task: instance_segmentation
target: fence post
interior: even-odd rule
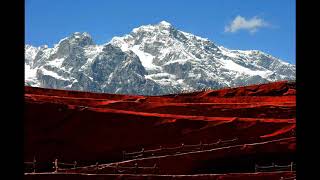
[[[114,173],[116,173],[114,174],[118,173],[119,164],[117,162],[116,165]]]
[[[154,167],[154,174],[157,174],[157,164],[155,162]]]
[[[291,162],[290,167],[291,167],[291,171],[293,171],[293,162]]]
[[[123,155],[123,162],[126,158],[126,151],[122,151]]]
[[[142,148],[141,153],[142,157],[144,157],[144,148]]]
[[[135,174],[137,174],[138,170],[138,163],[135,163]]]
[[[58,170],[58,159],[56,158],[54,162],[55,171],[57,174]]]
[[[200,150],[203,150],[202,142],[201,140],[199,146],[200,144]]]
[[[182,143],[181,146],[181,153],[182,153],[184,145],[184,143]]]
[[[255,172],[258,172],[258,166],[259,165],[255,164]]]
[[[74,161],[74,170],[76,168],[77,162],[78,161]]]
[[[33,164],[33,173],[37,172],[36,171],[36,159],[34,155]]]
[[[217,142],[217,145],[219,145],[222,141],[220,138]]]

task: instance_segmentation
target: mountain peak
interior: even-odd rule
[[[171,23],[168,22],[163,20],[164,21],[162,21],[158,24],[161,26],[171,27],[172,26]]]
[[[91,38],[91,35],[89,33],[85,32],[81,33],[82,32],[75,32],[71,35],[74,37],[87,37]]]
[[[165,21],[162,21],[156,24],[151,24],[145,25],[139,26],[141,27],[134,28],[132,32],[134,33],[142,31],[143,32],[147,31],[150,32],[162,30],[168,30],[173,28],[172,26],[169,22]]]
[[[83,47],[84,46],[90,45],[94,45],[93,39],[92,38],[90,34],[86,32],[80,33],[82,32],[73,32],[75,33],[71,34],[72,35],[61,40],[58,44],[63,44],[67,42],[72,44],[76,44]]]

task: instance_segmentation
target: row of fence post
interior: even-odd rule
[[[36,171],[36,162],[37,162],[35,157],[34,157],[32,162],[25,162],[25,164],[32,164],[32,172],[35,173]]]
[[[238,138],[235,138],[235,139],[223,141],[220,138],[216,143],[208,144],[207,145],[211,146],[210,145],[214,144],[218,145],[222,143],[227,142],[238,140]],[[127,159],[127,155],[131,154],[126,152],[127,151],[122,151],[122,159],[123,161]],[[199,150],[203,150],[204,149],[204,145],[201,140],[200,143],[196,146],[198,146]],[[184,147],[191,146],[195,146],[193,145],[186,145],[183,143],[181,143],[180,147],[176,149],[180,149],[182,151]],[[143,147],[141,150],[142,151],[136,152],[132,152],[134,153],[138,153],[142,155],[143,156],[145,151]],[[160,146],[158,150],[160,151],[163,150],[162,146]],[[168,149],[170,149],[169,147]]]
[[[59,163],[57,158],[52,162],[53,166],[54,172],[58,172],[59,167]],[[37,162],[35,156],[32,162],[32,172],[35,173],[36,173],[37,166],[36,168],[36,166]],[[72,164],[74,169],[75,169],[77,165],[77,161],[73,161],[75,162]]]
[[[271,166],[261,166],[259,167],[256,163],[255,166],[255,172],[259,172],[259,168],[268,169],[280,167],[282,166],[278,166],[274,164],[273,162]],[[59,169],[59,166],[58,159],[56,158],[53,163],[54,164],[53,169],[54,167],[54,172],[57,173]],[[114,169],[114,173],[118,173],[121,168],[117,162],[116,165]],[[32,163],[33,165],[33,173],[37,172],[36,171],[36,159],[34,158]],[[137,175],[139,168],[138,163],[135,163],[134,166],[134,173],[136,173]],[[290,171],[294,171],[293,166],[294,168],[294,162],[291,162],[290,165],[289,165],[285,167],[290,167]],[[158,167],[157,164],[154,164],[153,169],[154,169],[154,173],[158,173],[157,172]],[[95,165],[96,172],[98,172],[99,168],[99,166],[98,161]],[[77,163],[77,161],[74,161],[73,167],[75,170]],[[65,163],[60,163],[63,164]]]
[[[56,174],[59,170],[59,164],[66,164],[64,163],[59,163],[57,158],[52,162],[53,164],[54,171]],[[117,162],[116,165],[114,169],[114,173],[118,173],[121,168]],[[134,173],[136,173],[137,175],[139,168],[138,163],[135,163],[134,166]],[[33,173],[37,172],[36,171],[36,159],[34,158],[32,165],[33,163]],[[100,163],[96,162],[95,167],[96,173],[98,172],[99,168],[99,164]],[[152,172],[156,173],[158,169],[157,163],[156,165],[155,163],[153,167],[154,171]],[[73,167],[75,170],[77,163],[77,161],[74,161]]]
[[[296,176],[294,176],[292,177],[287,178],[281,177],[280,180],[296,180]]]
[[[271,169],[272,168],[280,168],[276,166],[275,163],[272,163],[271,167],[265,166],[261,166],[259,167],[256,163],[255,166],[255,172],[258,172],[259,170],[259,168]],[[290,171],[294,171],[293,166],[294,168],[294,162],[291,162],[290,165],[289,165],[285,167],[290,167]]]
[[[139,167],[138,164],[139,163],[135,163],[133,167],[135,175],[136,174],[140,173],[139,172],[139,168],[146,168],[146,167]],[[153,167],[148,167],[147,168],[151,168],[153,169],[153,173],[155,174],[157,173],[159,168],[156,163],[155,163]],[[119,173],[119,171],[121,168],[117,162],[116,165],[114,169],[114,173],[117,174],[115,173]],[[126,168],[128,168],[127,166]]]

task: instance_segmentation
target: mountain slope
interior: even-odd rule
[[[131,33],[121,37],[115,37],[108,43],[101,45],[96,45],[89,34],[76,32],[69,37],[63,39],[51,49],[46,46],[40,47],[25,46],[25,64],[26,84],[39,87],[113,93],[126,94],[157,95],[176,93],[183,91],[192,91],[207,88],[215,89],[225,87],[230,87],[261,83],[272,81],[295,80],[295,66],[262,52],[254,50],[247,51],[231,50],[215,44],[209,40],[178,30],[167,22],[163,21],[154,25],[146,25],[133,29]]]

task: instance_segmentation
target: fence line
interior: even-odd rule
[[[260,166],[256,164],[255,165],[255,172],[259,172],[264,171],[273,170],[271,171],[277,170],[290,169],[290,171],[293,171],[295,168],[296,164],[293,162],[292,162],[288,165],[275,165],[274,163],[270,166]]]
[[[292,176],[294,177],[286,177],[288,178],[281,177],[280,180],[296,180],[296,176]]]
[[[146,156],[149,153],[159,153],[164,152],[167,150],[182,150],[188,148],[196,148],[188,151],[201,150],[205,148],[205,147],[209,147],[215,145],[222,145],[226,143],[236,142],[239,139],[237,138],[233,138],[235,139],[227,140],[223,140],[219,139],[218,141],[213,143],[203,144],[201,140],[199,144],[191,145],[186,145],[183,143],[180,144],[182,145],[175,147],[164,147],[160,146],[160,148],[156,149],[148,150],[144,150],[144,148],[143,147],[141,151],[134,152],[130,152],[122,151],[123,155],[123,160],[126,160],[138,158]],[[154,156],[154,154],[152,154],[148,156]]]
[[[137,170],[142,169],[151,169],[153,168],[155,172],[158,167],[156,164],[152,167],[140,167],[136,166],[132,167],[120,167],[117,163],[116,167],[111,164],[100,165],[97,163],[93,165],[85,166],[79,167],[81,166],[77,166],[77,161],[74,161],[74,163],[68,163],[58,162],[58,159],[55,159],[55,161],[51,162],[53,164],[54,172],[64,171],[66,172],[70,170],[72,171],[81,170],[81,169],[86,170],[97,170],[107,168],[109,167],[114,169],[114,172],[122,172],[127,170],[130,169],[136,168]],[[188,147],[200,147],[200,150],[203,150],[203,147],[210,145],[214,145],[232,142],[234,142],[238,140],[238,138],[235,138],[230,140],[226,140],[222,141],[220,138],[217,142],[209,144],[203,144],[200,140],[200,143],[195,145],[184,145],[184,143],[181,143],[181,145],[177,147],[169,148],[164,148],[161,146],[157,149],[149,150],[145,151],[143,147],[142,150],[137,152],[127,153],[123,150],[124,159],[126,154],[127,155],[137,155],[133,157],[140,157],[144,155],[144,153],[149,152],[156,152],[169,149],[171,150],[175,150]],[[295,165],[292,161],[290,165],[275,165],[274,163],[270,166],[260,166],[256,164],[255,165],[255,172],[258,172],[260,170],[277,169],[285,169],[289,167],[290,171],[295,171],[292,169],[295,169]],[[37,172],[36,171],[36,166],[37,162],[35,158],[35,156],[33,162],[29,161],[23,163],[25,164],[34,166],[33,167],[33,173]],[[70,168],[62,168],[59,166],[74,166]],[[150,155],[153,156],[154,154]]]
[[[26,164],[32,164],[33,168],[33,173],[37,172],[36,171],[36,159],[34,155],[34,158],[32,162],[23,162]]]
[[[203,147],[214,145],[237,141],[239,139],[237,138],[233,138],[235,139],[227,140],[222,141],[224,140],[219,139],[217,142],[209,144],[203,144],[200,140],[200,144],[190,145],[184,145],[184,143],[181,143],[181,145],[176,147],[165,147],[159,146],[161,147],[157,149],[149,150],[145,151],[143,147],[141,151],[135,152],[127,153],[123,150],[123,160],[127,159],[128,154],[132,158],[134,159],[143,157],[146,153],[154,153],[161,152],[167,150],[181,150],[184,148],[197,148],[193,150],[201,150],[203,149]],[[54,159],[56,160],[51,163],[53,164],[54,172],[71,170],[88,169],[94,167],[98,170],[99,169],[99,165],[97,163],[94,165],[79,167],[77,167],[77,161],[74,161],[74,163],[66,163],[58,162],[58,159]],[[36,171],[36,162],[35,157],[33,162],[23,162],[26,164],[32,164],[33,166],[33,173],[37,172]],[[62,166],[73,166],[70,168],[60,168],[60,164]],[[134,167],[137,168],[142,168],[146,169],[151,168],[155,168],[153,167]],[[121,169],[126,169],[128,167],[117,167],[120,168],[119,171],[121,171]],[[103,166],[106,167],[114,167],[112,166]],[[155,154],[152,154],[148,156],[152,156]],[[188,150],[191,151],[193,151],[192,150]],[[176,153],[178,152],[173,152]]]
[[[151,171],[155,174],[157,173],[159,168],[155,163],[154,166],[148,167],[140,166],[140,168],[136,162],[134,166],[130,166],[120,167],[118,163],[115,165],[106,165],[108,166],[102,165],[98,165],[98,163],[95,165],[84,167],[83,167],[80,168],[88,171],[97,171],[102,169],[104,170],[107,168],[111,168],[111,171],[109,172],[118,173],[130,172],[138,173],[139,170],[153,170]],[[68,169],[58,168],[58,171],[56,172],[62,172],[66,173],[73,172],[77,169],[79,169],[80,167],[76,168],[74,168]]]
[[[156,173],[158,171],[158,167],[157,164],[153,164],[155,165],[150,167],[146,167],[140,166],[140,168],[136,162],[135,166],[129,167],[131,166],[122,167],[117,164],[115,166],[111,165],[99,165],[97,161],[97,163],[93,165],[80,167],[76,167],[77,163],[76,161],[72,164],[73,163],[68,163],[58,162],[58,159],[55,159],[55,161],[51,162],[53,165],[54,171],[55,173],[60,172],[68,173],[69,172],[73,172],[81,169],[89,171],[92,170],[96,170],[96,171],[101,169],[108,168],[108,167],[113,169],[112,171],[115,173],[120,173],[127,172],[131,170],[134,170],[134,173],[136,173],[140,170],[153,170],[152,172]],[[74,166],[71,168],[61,168],[60,165],[70,166]],[[34,162],[23,162],[26,164],[34,164]],[[35,166],[32,167],[34,167],[33,171],[35,174]]]
[[[73,166],[73,169],[75,169],[77,165],[77,161],[74,161],[74,163],[66,163],[58,162],[58,159],[55,159],[55,161],[51,162],[53,165],[54,170],[55,168],[55,172],[59,171],[58,170],[58,169],[62,169],[64,168],[59,168],[59,165],[68,166]],[[33,166],[33,173],[37,172],[36,171],[36,163],[37,165],[35,158],[33,162],[25,162],[23,163],[28,165],[32,164]]]
[[[187,152],[197,150],[203,150],[204,147],[209,147],[213,145],[223,145],[223,143],[225,143],[234,142],[238,140],[238,138],[234,138],[230,140],[223,140],[219,139],[218,141],[213,143],[203,144],[201,140],[199,144],[191,145],[186,145],[182,142],[180,146],[174,147],[164,147],[160,146],[160,148],[156,149],[148,150],[144,150],[144,148],[143,147],[141,151],[127,153],[126,151],[123,151],[123,160],[130,159],[134,159],[143,157],[148,153],[159,153],[164,152],[167,150],[171,150],[175,151],[171,153],[179,153],[178,149],[179,150],[182,150],[188,148],[195,148],[187,151]],[[74,161],[74,163],[66,163],[58,162],[58,159],[54,159],[56,160],[51,163],[53,164],[54,172],[58,172],[60,170],[72,170],[87,169],[94,168],[99,169],[99,165],[98,164],[86,166],[82,166],[82,167],[77,166],[77,161]],[[36,162],[35,157],[33,162],[23,162],[26,164],[33,165],[33,171],[35,174],[36,170]],[[61,168],[61,166],[73,166],[70,168]],[[127,169],[124,167],[118,167],[121,169]],[[149,156],[154,156],[154,154],[149,154]],[[113,167],[111,166],[102,166],[105,167]],[[170,154],[170,152],[167,152],[167,154]],[[148,169],[148,167],[145,168]],[[129,158],[127,157],[130,156]],[[138,169],[140,168],[139,166]]]
[[[120,173],[129,172],[137,174],[139,170],[151,170],[155,174],[159,172],[159,168],[157,164],[155,162],[154,166],[148,167],[140,166],[140,168],[136,162],[133,166],[127,166],[123,167],[119,166],[119,163],[116,163],[116,165],[99,165],[98,162],[94,165],[80,167],[76,167],[76,160],[74,164],[58,162],[58,159],[55,159],[54,163],[53,161],[55,172],[54,170],[55,173],[60,172],[67,173],[74,172],[81,169],[89,171],[97,171],[102,169],[104,170],[107,168],[111,168],[111,172],[116,173]],[[256,164],[255,165],[255,172],[264,172],[267,170],[275,171],[278,170],[278,171],[282,168],[286,168],[291,170],[289,171],[294,171],[294,166],[297,165],[293,162],[292,162],[288,165],[277,165],[273,162],[271,166],[260,166]],[[59,168],[58,165],[60,165],[75,166],[72,168]],[[294,177],[284,178],[282,176],[280,180],[288,180],[295,179],[295,175]],[[32,162],[25,162],[25,164],[30,164],[34,162]],[[34,172],[35,174],[35,169]]]

